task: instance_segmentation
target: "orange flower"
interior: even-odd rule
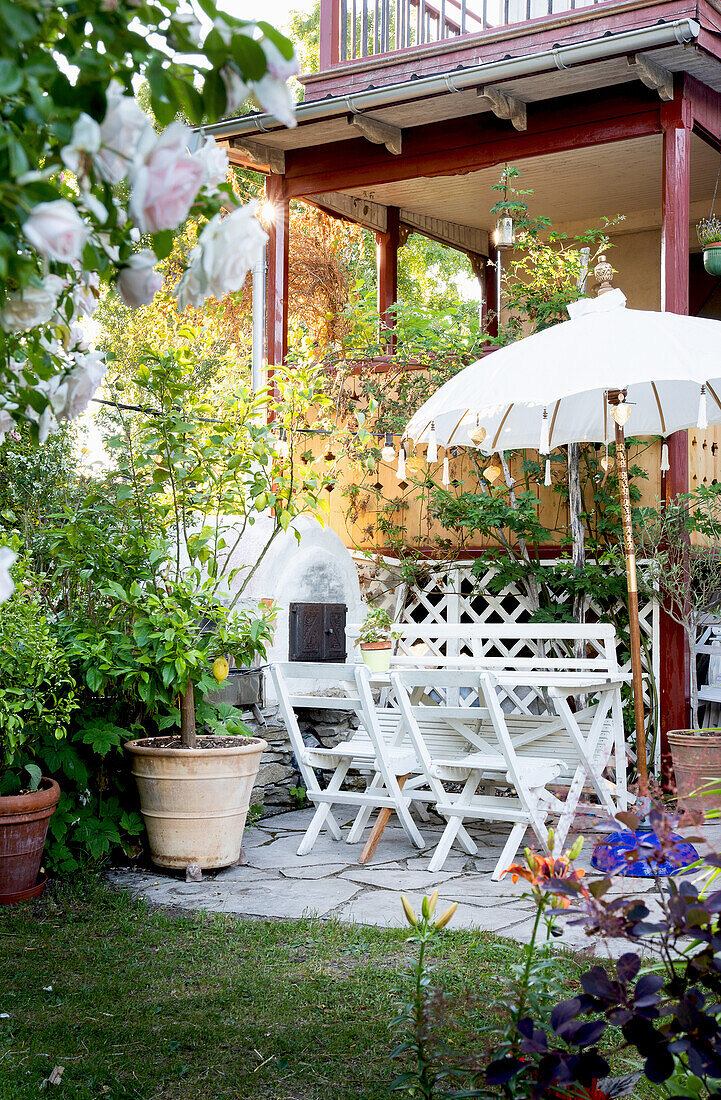
[[[585,873],[584,868],[574,868],[568,854],[557,857],[539,855],[530,850],[526,849],[527,865],[513,864],[502,874],[510,873],[515,884],[520,877],[529,882],[536,892],[541,893],[552,888],[553,884],[561,880],[571,883],[580,883]],[[570,902],[567,897],[559,896],[555,903],[558,908],[569,908]]]

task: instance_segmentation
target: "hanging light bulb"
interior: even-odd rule
[[[438,451],[434,420],[431,422],[428,438],[426,457],[426,462],[429,464],[435,464],[438,460]]]
[[[450,484],[450,480],[449,459],[447,455],[445,455],[443,460],[442,479],[442,483],[444,487],[448,488]]]
[[[666,473],[670,470],[670,466],[668,444],[663,440],[661,452],[660,471],[662,473]]]
[[[402,442],[398,451],[398,462],[396,471],[396,475],[399,481],[404,480],[406,475],[406,456],[405,447]]]
[[[609,411],[612,418],[619,426],[623,427],[628,420],[631,412],[631,408],[626,402],[624,392],[618,395],[618,404],[612,404]]]
[[[706,389],[705,385],[702,384],[699,398],[699,402],[697,422],[697,428],[700,430],[704,430],[708,428],[707,402]]]
[[[483,477],[492,485],[501,476],[502,472],[501,468],[497,464],[493,463],[483,470]]]
[[[545,406],[543,410],[540,436],[539,447],[539,454],[547,454],[550,450],[550,426],[547,409]]]
[[[283,458],[288,457],[290,450],[286,432],[284,428],[281,427],[275,449],[278,456]]]
[[[383,461],[389,464],[393,462],[395,458],[395,451],[392,433],[389,431],[385,433],[385,440],[381,452],[381,457]]]
[[[475,446],[480,446],[485,439],[487,434],[486,429],[480,426],[479,420],[479,416],[477,413],[476,420],[476,427],[468,432],[468,437]]]
[[[552,485],[551,472],[551,465],[550,458],[547,457],[545,463],[545,467],[544,486],[549,487]]]

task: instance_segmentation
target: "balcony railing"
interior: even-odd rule
[[[595,6],[605,0],[474,0],[474,8],[464,0],[437,0],[433,4],[427,0],[324,0],[321,9],[321,71],[333,65],[512,25],[544,16]]]

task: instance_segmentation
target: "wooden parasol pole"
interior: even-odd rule
[[[608,395],[615,427],[616,459],[619,487],[627,582],[631,654],[639,791],[640,796],[648,795],[648,778],[643,687],[635,546],[634,542],[624,427],[625,417],[621,415],[616,420],[617,411],[623,407],[625,396],[624,392],[612,391]]]

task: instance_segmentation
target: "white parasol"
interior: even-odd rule
[[[459,372],[426,401],[409,422],[405,433],[417,444],[460,446],[477,445],[485,453],[528,447],[545,454],[564,443],[616,442],[626,557],[640,792],[647,791],[647,777],[636,573],[623,425],[631,414],[633,435],[667,435],[682,429],[721,424],[721,377],[718,373],[721,350],[721,322],[679,315],[626,309],[626,297],[616,288],[595,299],[585,299],[568,306],[570,320],[504,347]],[[665,446],[661,466],[667,468]]]

